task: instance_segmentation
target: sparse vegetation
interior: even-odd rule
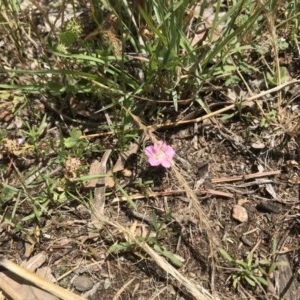
[[[298,267],[299,230],[297,218],[299,209],[300,157],[299,39],[300,1],[201,1],[173,0],[67,1],[5,0],[0,3],[0,234],[0,256],[19,262],[43,253],[47,254],[44,264],[50,267],[58,282],[63,288],[74,288],[74,295],[86,290],[76,285],[75,276],[87,276],[95,289],[88,295],[91,299],[134,299],[276,299],[297,293],[298,274],[291,272]],[[245,208],[248,215],[240,219],[232,216],[231,209],[236,204]],[[288,262],[280,263],[282,253],[289,253]],[[0,282],[0,290],[9,297],[9,293]],[[274,247],[275,233],[278,241]]]

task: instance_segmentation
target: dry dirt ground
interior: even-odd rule
[[[144,194],[144,198],[133,200],[138,210],[134,211],[126,202],[114,202],[114,198],[123,196],[114,188],[106,190],[104,215],[128,228],[134,228],[136,234],[146,233],[155,238],[161,246],[184,259],[183,266],[178,269],[186,277],[215,293],[221,299],[250,299],[275,299],[286,292],[285,299],[299,299],[299,210],[299,134],[285,135],[284,139],[276,139],[276,135],[271,134],[259,145],[249,138],[249,127],[236,119],[224,123],[214,120],[175,129],[169,129],[157,133],[176,149],[176,162],[182,175],[192,189],[198,191],[198,200],[209,221],[210,227],[219,242],[212,258],[207,234],[200,225],[184,193],[170,172],[158,167],[152,167],[145,163],[142,150],[128,158],[125,166],[131,173],[130,177],[118,176],[118,180],[130,195]],[[120,299],[189,299],[184,288],[180,287],[150,259],[140,251],[131,248],[119,253],[107,254],[109,246],[125,241],[117,230],[105,225],[99,233],[91,235],[89,228],[91,213],[87,204],[71,200],[63,201],[61,205],[51,204],[36,226],[35,221],[22,222],[23,230],[8,224],[2,224],[0,237],[1,255],[18,262],[42,252],[48,255],[45,264],[51,267],[51,271],[61,286],[83,292],[92,289],[90,299],[112,299],[120,291]],[[231,276],[237,267],[218,254],[218,247],[225,249],[234,259],[245,259],[252,249],[255,262],[267,259],[272,262],[286,260],[286,263],[268,276],[269,285],[252,287],[242,280],[236,291],[232,286]],[[51,153],[42,158],[31,155],[21,157],[5,152],[2,158],[2,179],[6,184],[17,186],[18,178],[35,163],[43,165],[58,178],[64,175],[58,165],[46,163],[51,159]],[[31,211],[32,207],[25,199],[13,212],[15,201],[1,204],[5,216],[15,214],[13,219],[16,223]],[[151,181],[147,189],[156,192],[156,197],[150,197],[140,189],[138,178],[144,182]],[[96,158],[101,159],[101,154],[83,153],[85,162]],[[88,191],[81,186],[79,191],[88,198]],[[50,116],[48,122],[58,117],[45,109]],[[35,190],[36,195],[45,188],[44,184]],[[47,132],[56,131],[58,127],[48,127]],[[279,245],[272,251],[274,238]],[[234,209],[241,210],[240,215],[235,216]],[[49,139],[49,133],[45,133],[44,140]],[[91,143],[102,142],[99,138]],[[174,194],[169,191],[179,191]]]

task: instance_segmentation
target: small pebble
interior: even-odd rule
[[[125,177],[131,177],[132,175],[132,171],[128,169],[124,169],[123,172],[122,172]]]
[[[74,287],[77,291],[84,292],[88,291],[88,290],[92,289],[92,288],[94,284],[92,280],[87,276],[83,275],[81,276],[76,276],[72,283]]]
[[[233,219],[234,219],[242,223],[248,221],[248,215],[247,210],[243,207],[239,205],[235,205],[232,210],[232,215]]]
[[[265,144],[261,142],[255,142],[257,143],[253,143],[251,144],[252,148],[257,149],[264,149],[265,148]]]

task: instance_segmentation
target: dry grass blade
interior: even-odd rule
[[[51,282],[44,279],[22,267],[16,264],[11,261],[1,257],[0,260],[0,265],[14,274],[15,274],[25,280],[30,282],[36,286],[54,295],[63,300],[83,300],[86,299],[69,291],[59,286],[54,284]]]
[[[118,300],[120,297],[122,293],[135,279],[135,278],[128,280],[122,287],[115,295],[112,300]]]
[[[198,221],[202,228],[203,229],[207,232],[207,236],[208,236],[211,248],[211,254],[210,252],[211,257],[214,257],[213,249],[214,248],[212,247],[217,245],[217,239],[214,234],[212,230],[208,220],[200,205],[199,206],[199,201],[196,194],[195,193],[186,182],[182,175],[180,173],[176,166],[175,165],[172,169],[178,181],[183,187],[186,193],[186,195],[190,201],[190,208],[191,208],[195,211],[198,216]]]
[[[220,114],[231,110],[235,108],[235,104],[231,104],[223,108],[200,117],[195,119],[186,120],[175,122],[168,123],[164,124],[160,124],[148,126],[147,127],[148,130],[152,130],[164,128],[173,127],[185,124],[198,123],[207,119],[211,118]],[[279,92],[288,86],[300,83],[300,80],[291,80],[293,81],[286,82],[271,89],[264,91],[263,91],[244,100],[245,101],[251,101],[259,99],[262,97],[275,92]]]

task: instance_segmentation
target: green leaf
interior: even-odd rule
[[[71,134],[70,132],[70,137],[64,139],[64,146],[67,148],[71,148],[78,144],[78,142],[82,134],[81,130],[77,129],[72,129]]]
[[[72,182],[76,182],[89,181],[95,179],[104,178],[110,176],[106,174],[99,174],[97,175],[90,175],[82,176],[78,178],[72,179]]]
[[[247,263],[249,268],[251,268],[253,260],[253,251],[252,251],[248,254],[247,259]]]
[[[288,71],[286,67],[282,66],[279,71],[280,73],[281,82],[287,82],[290,78],[289,72]]]
[[[79,139],[82,134],[81,130],[75,128],[71,130],[70,136],[75,139]]]
[[[259,261],[259,265],[270,265],[270,260],[267,259],[263,259]]]
[[[266,286],[268,286],[268,282],[265,278],[261,277],[255,277],[256,280]]]
[[[263,268],[262,267],[258,267],[258,268],[260,272],[263,276],[268,276],[268,272]]]
[[[278,241],[277,236],[274,236],[272,239],[272,255],[275,255],[277,250],[278,245]]]
[[[9,185],[3,184],[3,189],[1,195],[1,202],[4,203],[8,202],[10,200],[15,196],[18,191],[19,190]]]
[[[154,250],[161,254],[171,261],[172,263],[173,264],[178,267],[181,267],[183,263],[183,259],[178,257],[178,256],[169,251],[166,250],[162,248],[158,245],[157,244],[153,246]]]
[[[247,275],[246,277],[244,277],[247,282],[252,286],[255,287],[256,286],[256,282],[248,277]]]
[[[245,270],[248,270],[248,263],[243,260],[238,259],[234,261],[236,262],[236,264],[240,266]]]
[[[236,115],[236,112],[230,114],[226,114],[221,117],[221,121],[225,121],[232,118]]]
[[[135,244],[127,242],[122,242],[124,243],[120,243],[110,246],[108,250],[109,253],[113,253],[121,251],[127,250],[133,246]]]
[[[127,202],[134,210],[137,210],[137,208],[135,204],[131,198],[121,186],[122,185],[116,184],[117,188],[121,191]]]
[[[219,250],[220,254],[224,257],[223,258],[230,262],[234,261],[232,257],[222,248],[220,248]]]
[[[159,229],[160,224],[159,224],[157,216],[154,212],[152,215],[152,225],[155,231],[158,231]]]
[[[239,77],[235,75],[233,75],[229,77],[225,82],[225,86],[228,87],[237,85],[240,81],[241,81]]]
[[[273,263],[271,264],[273,265],[271,265],[268,273],[270,274],[274,272],[276,268],[281,266],[285,267],[289,265],[290,264],[286,261],[278,261]]]
[[[233,275],[232,279],[233,277],[233,287],[236,288],[237,288],[237,285],[241,278],[239,277],[241,276]]]
[[[75,42],[77,38],[77,35],[73,32],[69,31],[65,31],[67,32],[62,32],[59,36],[60,41],[66,45],[69,46]]]

